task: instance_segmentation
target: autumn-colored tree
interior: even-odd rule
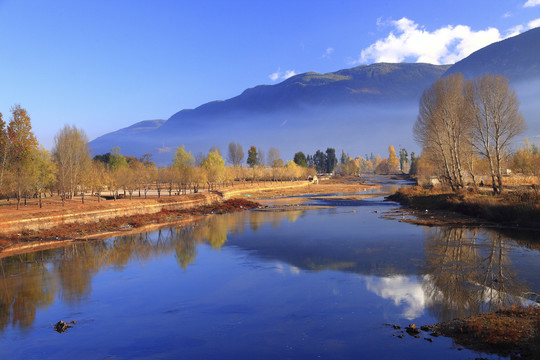
[[[524,146],[520,148],[513,154],[512,159],[512,169],[517,172],[527,175],[533,175],[537,176],[540,175],[540,149],[535,145],[530,143],[526,139]]]
[[[389,155],[387,161],[388,169],[389,173],[393,173],[397,171],[399,164],[399,160],[396,155],[395,149],[391,144],[388,149],[389,153]]]
[[[391,170],[388,164],[388,159],[382,159],[382,160],[378,162],[377,166],[375,168],[374,172],[377,174],[388,174],[392,171]]]
[[[177,180],[186,194],[186,188],[193,182],[194,172],[195,160],[191,153],[192,152],[186,152],[183,145],[177,148],[173,160],[173,168],[176,173]]]
[[[200,184],[204,184],[206,183],[208,178],[206,170],[201,166],[198,166],[194,168],[194,184],[195,182],[194,188],[194,192],[198,192]]]
[[[53,185],[56,180],[56,171],[57,171],[55,163],[52,161],[50,153],[44,148],[41,145],[39,148],[35,149],[32,158],[33,159],[31,169],[31,189],[33,193],[38,195],[39,203],[39,207],[42,208],[42,195],[47,189]]]
[[[177,173],[176,169],[174,169],[172,165],[161,169],[163,170],[163,182],[166,184],[169,196],[172,196],[172,191],[176,182],[177,178]]]
[[[108,176],[103,162],[94,160],[90,162],[89,171],[86,172],[86,182],[92,194],[96,194],[99,203],[101,200],[101,192],[108,182],[107,176]]]
[[[31,166],[31,157],[38,145],[38,143],[32,131],[31,122],[30,118],[26,110],[20,107],[20,105],[16,105],[11,108],[12,116],[7,129],[10,146],[9,147],[9,157],[10,167],[14,174],[14,176],[17,198],[17,209],[19,209],[21,195],[24,188],[28,183],[26,174]]]
[[[0,113],[0,195],[4,190],[4,178],[7,171],[8,166],[9,152],[10,143],[6,125],[6,123],[3,119],[2,113]]]
[[[347,158],[349,159],[344,162],[346,163],[341,163],[337,166],[336,170],[336,174],[343,176],[349,176],[356,175],[360,170],[360,161],[363,159],[357,158],[359,159],[355,159]]]
[[[207,179],[209,186],[214,185],[223,180],[225,169],[224,163],[225,163],[223,159],[217,150],[215,150],[208,153],[207,157],[203,160],[201,165],[206,171],[207,175]]]

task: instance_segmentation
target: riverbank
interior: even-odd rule
[[[532,190],[518,190],[508,191],[501,195],[494,195],[488,192],[479,192],[472,190],[464,190],[457,192],[449,192],[434,188],[426,189],[418,186],[399,189],[395,194],[387,196],[387,199],[407,206],[415,210],[416,219],[408,219],[407,222],[431,226],[435,225],[488,226],[540,230],[540,195]]]
[[[517,308],[503,309],[493,313],[472,316],[464,319],[455,319],[451,321],[417,327],[413,324],[403,328],[398,325],[392,325],[393,329],[397,331],[396,337],[402,338],[408,335],[424,339],[432,343],[440,336],[450,337],[459,348],[465,348],[480,352],[502,356],[509,356],[513,359],[537,359],[540,354],[540,308],[535,307]]]
[[[329,180],[316,184],[304,181],[269,183],[240,184],[218,191],[194,194],[141,198],[111,200],[98,202],[87,198],[84,204],[76,200],[67,201],[64,207],[58,199],[46,199],[43,208],[26,206],[18,210],[5,207],[0,208],[0,257],[22,252],[39,250],[67,243],[92,239],[102,239],[128,233],[155,230],[156,228],[193,222],[203,215],[241,211],[260,206],[256,199],[284,197],[311,194],[340,193],[356,193],[376,186],[363,184],[359,179],[352,179]]]

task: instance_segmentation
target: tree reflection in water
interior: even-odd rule
[[[294,222],[303,215],[303,211],[269,212],[250,211],[245,213],[214,216],[209,216],[189,227],[172,227],[149,233],[132,234],[103,241],[94,241],[57,249],[0,259],[0,328],[2,332],[9,326],[23,328],[30,326],[36,317],[36,311],[52,304],[56,297],[67,303],[75,304],[88,298],[92,291],[93,276],[105,268],[121,271],[132,262],[144,262],[166,255],[174,254],[179,267],[185,270],[197,259],[197,248],[199,244],[207,244],[218,251],[232,234],[240,234],[249,229],[256,231],[263,228],[270,231],[286,222]],[[426,259],[422,273],[422,291],[426,308],[438,319],[445,320],[493,310],[503,307],[524,302],[522,295],[529,290],[516,276],[514,266],[510,260],[510,249],[515,246],[501,234],[493,231],[452,228],[435,228],[427,232],[424,251]],[[369,267],[356,266],[357,262],[365,263],[365,251],[344,258],[341,251],[334,252],[323,246],[328,243],[319,244],[320,248],[311,248],[311,243],[300,244],[298,249],[309,249],[311,256],[295,264],[289,256],[290,250],[288,243],[272,250],[271,257],[298,266],[308,260],[318,259],[318,251],[324,251],[324,258],[332,267],[325,263],[324,269],[352,269],[364,275],[373,275]],[[378,260],[382,269],[391,266],[396,259],[389,254]],[[345,242],[346,249],[366,250],[359,244]],[[316,269],[322,265],[319,261],[306,265],[306,269]],[[404,264],[412,260],[401,258]]]
[[[226,241],[228,234],[241,234],[248,225],[254,232],[268,222],[275,228],[285,220],[293,222],[304,212],[252,212],[207,217],[187,228],[177,227],[162,229],[152,233],[143,233],[126,235],[103,241],[95,241],[67,246],[63,248],[13,256],[0,259],[0,331],[4,331],[9,325],[21,328],[29,327],[34,322],[37,310],[45,308],[54,302],[56,294],[66,303],[74,304],[89,297],[92,290],[92,277],[102,269],[109,267],[120,270],[133,261],[142,262],[165,255],[175,253],[180,268],[185,269],[196,260],[197,252],[197,244],[206,243],[218,251]]]
[[[515,304],[525,304],[526,300],[522,297],[528,288],[515,276],[515,271],[508,255],[509,245],[505,238],[499,232],[474,229],[454,228],[437,228],[431,230],[426,238],[425,249],[426,256],[424,290],[430,312],[441,321],[492,311]]]

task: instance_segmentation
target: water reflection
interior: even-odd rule
[[[197,245],[204,243],[219,251],[227,241],[236,247],[250,251],[250,256],[277,262],[278,271],[296,274],[306,271],[331,270],[359,274],[364,281],[366,290],[393,302],[395,306],[404,306],[402,317],[410,320],[420,317],[426,310],[440,321],[497,309],[503,306],[527,303],[522,294],[531,290],[538,293],[538,284],[531,280],[535,274],[518,277],[513,255],[519,248],[515,242],[495,231],[453,228],[431,228],[422,234],[419,228],[395,222],[396,226],[414,228],[421,240],[414,243],[402,239],[399,231],[394,232],[394,239],[384,241],[369,234],[364,237],[354,234],[359,214],[337,214],[348,221],[342,224],[346,231],[342,235],[333,237],[319,234],[320,230],[312,225],[322,223],[320,228],[328,228],[334,220],[327,220],[334,209],[308,222],[297,221],[307,216],[304,211],[275,212],[253,212],[207,217],[190,227],[173,227],[150,233],[133,234],[104,241],[90,242],[52,250],[1,259],[0,264],[0,328],[3,332],[8,326],[23,328],[32,325],[38,309],[44,309],[52,303],[57,295],[64,303],[75,304],[90,297],[94,275],[106,268],[122,271],[130,262],[144,262],[172,254],[181,269],[188,270],[198,256]],[[536,250],[530,256],[537,265],[538,254]]]
[[[36,309],[45,308],[53,302],[57,287],[57,283],[53,274],[46,269],[44,263],[35,261],[38,254],[29,254],[3,260],[0,264],[1,277],[0,306],[0,329],[4,330],[10,323],[14,327],[26,328],[32,324],[36,315]]]
[[[431,299],[430,310],[439,319],[446,320],[494,310],[514,304],[526,304],[523,294],[528,291],[526,284],[520,279],[516,275],[509,253],[512,248],[511,242],[496,231],[480,231],[476,229],[470,230],[462,228],[439,228],[430,230],[427,235],[425,249],[426,255],[425,272],[428,276],[428,281],[425,281],[423,287],[427,297]]]
[[[391,277],[367,277],[366,282],[366,286],[368,290],[373,292],[380,297],[384,299],[388,299],[393,301],[395,306],[405,305],[405,309],[401,315],[404,319],[411,320],[418,318],[423,314],[426,303],[426,296],[422,284],[416,277],[397,276]]]
[[[274,228],[279,227],[282,221],[295,221],[302,212],[280,212],[274,213],[252,212],[239,215],[229,215],[208,217],[188,228],[176,227],[158,230],[154,233],[144,233],[121,236],[105,241],[96,241],[68,246],[63,248],[8,257],[0,259],[0,330],[4,331],[10,325],[21,328],[29,327],[34,321],[37,310],[45,308],[54,302],[56,293],[65,303],[74,304],[88,297],[92,290],[92,279],[102,268],[110,267],[121,272],[128,263],[135,261],[143,263],[151,259],[174,253],[180,267],[185,270],[197,258],[197,244],[207,243],[213,248],[219,250],[227,240],[227,234],[240,235],[247,224],[255,231],[268,222]]]

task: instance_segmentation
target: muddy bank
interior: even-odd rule
[[[89,202],[84,205],[72,203],[65,207],[34,209],[25,209],[19,213],[15,211],[5,214],[0,221],[0,257],[10,253],[40,250],[44,248],[55,247],[78,241],[111,237],[132,232],[151,231],[160,227],[195,221],[196,215],[217,214],[262,207],[250,200],[261,199],[274,199],[297,195],[335,193],[351,193],[363,191],[377,186],[364,184],[358,177],[353,179],[329,180],[319,184],[314,184],[304,181],[268,184],[264,183],[232,187],[226,190],[212,192],[169,197],[113,201]],[[272,211],[297,210],[307,210],[316,208],[312,206],[299,206],[294,200],[284,199],[283,206],[276,207]]]
[[[0,257],[10,256],[14,254],[47,249],[92,239],[102,239],[115,236],[144,231],[149,231],[166,226],[187,224],[199,220],[202,215],[231,213],[260,207],[260,204],[249,200],[234,198],[212,204],[199,206],[187,209],[171,210],[164,208],[160,212],[117,217],[89,223],[71,223],[42,230],[28,230],[21,234],[13,234],[4,237],[0,245]]]
[[[521,229],[531,229],[540,230],[540,205],[536,199],[526,199],[518,194],[507,194],[499,196],[471,191],[464,190],[456,193],[448,192],[440,192],[430,189],[425,189],[417,186],[408,188],[401,188],[394,194],[387,197],[387,199],[407,206],[414,210],[418,220],[409,219],[406,221],[420,225],[436,225],[491,226]]]
[[[4,238],[13,238],[13,234],[22,236],[62,226],[68,227],[84,223],[105,222],[115,218],[119,218],[131,216],[135,217],[157,213],[164,209],[171,210],[177,210],[195,207],[214,203],[223,200],[219,194],[211,192],[202,194],[192,194],[180,197],[165,197],[159,198],[116,201],[101,201],[101,203],[88,203],[84,205],[73,206],[73,204],[57,209],[44,208],[24,209],[25,211],[12,210],[9,214],[3,214],[0,223],[0,235]]]
[[[430,342],[437,341],[438,336],[450,337],[460,350],[464,348],[492,355],[509,356],[513,359],[540,359],[540,308],[536,307],[527,308],[519,308],[503,309],[491,314],[476,315],[463,319],[456,319],[431,325],[423,325],[418,327],[414,324],[403,326],[395,324],[386,324],[396,331],[392,335],[398,338],[410,336]]]

